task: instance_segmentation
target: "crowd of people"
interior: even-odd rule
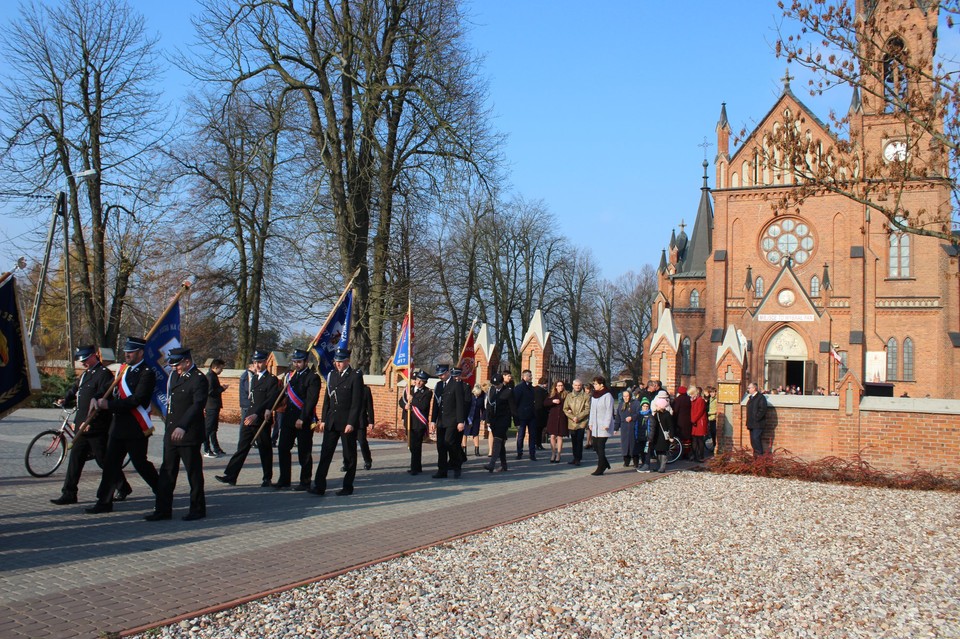
[[[489,383],[470,385],[461,379],[462,370],[438,364],[434,389],[427,387],[428,373],[416,370],[398,400],[410,451],[409,475],[423,473],[423,443],[435,437],[437,460],[433,479],[460,478],[471,451],[479,458],[482,438],[487,442],[485,471],[508,471],[509,429],[516,427],[515,456],[536,461],[549,444],[550,462],[581,466],[587,448],[596,452],[595,477],[612,468],[606,452],[608,439],[619,435],[624,466],[643,472],[666,471],[667,453],[676,438],[682,442],[685,457],[702,462],[706,455],[705,439],[716,437],[716,390],[679,387],[674,398],[656,380],[616,395],[603,376],[594,377],[588,390],[582,380],[533,383],[532,371],[524,370],[516,384],[510,372],[495,373]],[[190,488],[190,506],[185,521],[206,517],[202,457],[225,456],[218,439],[219,415],[226,386],[218,380],[225,362],[215,358],[204,375],[196,366],[189,347],[170,350],[162,463],[159,472],[147,456],[148,440],[153,430],[149,412],[157,376],[143,361],[144,339],[129,337],[123,347],[124,361],[115,377],[102,363],[95,346],[80,346],[74,357],[85,369],[60,403],[77,406],[78,428],[60,497],[50,500],[56,505],[76,504],[80,474],[89,456],[103,468],[96,503],[85,511],[92,514],[110,512],[132,492],[122,467],[126,456],[156,497],[154,512],[144,516],[149,521],[171,519],[179,468],[184,467]],[[234,486],[250,452],[256,447],[262,471],[261,487],[325,495],[330,465],[341,448],[343,480],[337,496],[353,494],[359,446],[367,470],[373,462],[366,434],[374,425],[372,394],[360,371],[351,366],[349,349],[336,349],[332,370],[325,381],[307,364],[308,352],[298,349],[291,354],[291,370],[279,378],[267,371],[268,352],[256,350],[239,386],[241,417],[237,449],[216,481]],[[313,434],[322,435],[318,467],[313,471]],[[298,482],[293,482],[292,451],[296,444],[299,467]],[[273,448],[277,449],[278,480],[274,482]],[[571,459],[564,460],[564,442],[570,440]],[[755,405],[754,422],[763,418]]]

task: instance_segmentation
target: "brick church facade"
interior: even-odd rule
[[[713,385],[725,379],[743,386],[751,380],[768,389],[796,385],[805,394],[836,391],[848,370],[862,382],[892,383],[894,396],[960,398],[960,381],[954,373],[960,357],[960,270],[957,247],[941,239],[897,232],[886,217],[847,196],[822,190],[798,200],[790,194],[803,186],[794,169],[780,167],[770,146],[780,127],[794,127],[819,149],[838,149],[837,139],[792,91],[788,74],[779,99],[737,149],[730,150],[731,131],[724,104],[717,127],[716,188],[709,189],[705,160],[701,200],[690,235],[682,224],[660,258],[658,293],[653,304],[653,329],[646,345],[645,375],[662,381],[672,391],[679,385]],[[943,152],[928,140],[903,141],[905,127],[883,99],[885,86],[854,89],[849,114],[849,152],[846,161],[855,182],[876,183],[883,165],[907,152],[916,154],[910,161],[945,167]],[[932,67],[938,17],[936,4],[915,0],[857,0],[859,18],[887,33],[887,44],[898,41],[902,53]],[[947,229],[952,220],[951,193],[947,179],[909,179],[897,192],[907,210],[922,210]],[[917,89],[932,94],[933,88],[919,80]]]

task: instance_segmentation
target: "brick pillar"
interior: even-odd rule
[[[665,338],[657,343],[654,347],[650,355],[650,379],[660,381],[669,392],[674,393],[679,384],[679,363],[678,352],[672,348]]]
[[[532,337],[526,344],[521,354],[522,369],[531,369],[533,377],[533,383],[536,384],[541,377],[547,377],[549,361],[553,354],[552,341],[548,333],[546,340],[546,344],[541,345],[537,336]]]
[[[730,451],[734,447],[741,447],[744,441],[749,443],[749,436],[744,440],[745,430],[745,414],[740,402],[745,392],[745,385],[743,365],[734,352],[727,350],[717,363],[716,372],[718,395],[717,418],[717,438],[720,452]]]

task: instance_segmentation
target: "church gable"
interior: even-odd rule
[[[763,319],[775,317],[780,318],[787,315],[811,315],[819,319],[822,315],[793,270],[788,264],[784,263],[778,275],[770,285],[761,301],[756,308],[749,312],[760,321],[779,321],[771,319],[767,320]]]

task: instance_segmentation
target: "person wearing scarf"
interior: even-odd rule
[[[598,458],[597,469],[591,474],[595,476],[603,475],[605,471],[611,467],[606,457],[605,448],[607,439],[614,435],[616,429],[614,417],[615,398],[607,386],[606,378],[598,376],[593,379],[593,391],[588,424]]]
[[[651,404],[651,399],[645,398],[640,401],[640,410],[635,435],[635,442],[636,450],[640,451],[642,464],[637,468],[637,472],[650,472],[650,467],[649,463],[652,450],[650,444],[652,435],[653,423]]]

